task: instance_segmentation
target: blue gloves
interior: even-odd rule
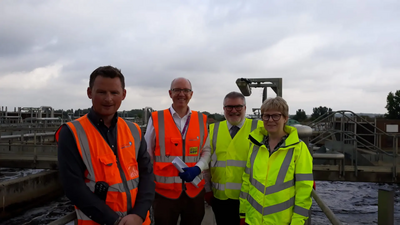
[[[200,168],[197,166],[193,166],[195,167],[189,167],[183,168],[184,172],[183,173],[179,173],[180,178],[185,181],[188,182],[190,182],[194,180],[201,172]]]

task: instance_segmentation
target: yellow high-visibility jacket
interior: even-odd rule
[[[248,139],[250,132],[263,125],[262,121],[249,119],[246,118],[243,125],[233,139],[231,137],[228,129],[227,120],[210,125],[210,140],[212,153],[210,165],[210,169],[212,181],[212,189],[214,197],[221,200],[233,199],[238,200],[240,195],[242,180],[241,174],[243,174],[245,167],[250,143]]]
[[[299,140],[296,128],[289,126],[285,126],[284,131],[289,134],[285,141],[276,152],[271,154],[265,145],[261,144],[263,138],[269,134],[264,127],[258,128],[251,133],[249,138],[251,143],[245,170],[243,174],[243,182],[240,195],[240,214],[241,218],[245,218],[245,223],[252,225],[271,224],[287,225],[285,224],[297,225],[304,224],[308,217],[308,213],[312,204],[311,194],[313,186],[313,176],[312,172],[313,166],[312,157],[305,143]]]

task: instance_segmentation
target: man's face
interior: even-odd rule
[[[185,79],[181,78],[174,81],[171,87],[171,90],[169,90],[169,94],[171,98],[173,101],[173,106],[176,108],[188,107],[187,106],[193,94],[190,83]]]
[[[90,86],[87,90],[87,94],[90,99],[92,99],[93,108],[96,113],[104,117],[108,116],[112,116],[116,113],[120,106],[126,95],[126,90],[122,88],[121,80],[118,77],[114,78],[109,78],[100,76],[96,76],[92,89]]]
[[[239,98],[226,98],[224,102],[224,108],[223,106],[224,111],[224,115],[228,122],[233,125],[237,125],[239,124],[245,119],[246,107],[243,99]]]

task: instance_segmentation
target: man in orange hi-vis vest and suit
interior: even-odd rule
[[[208,168],[211,153],[206,122],[208,117],[199,112],[191,111],[188,104],[193,94],[191,83],[187,78],[177,78],[172,81],[169,94],[173,102],[171,108],[160,111],[153,112],[147,126],[145,137],[148,147],[148,151],[153,160],[153,168],[155,177],[156,189],[155,199],[153,205],[155,220],[156,225],[176,225],[179,217],[181,218],[181,225],[200,225],[203,219],[205,213],[204,196],[204,180],[202,177],[202,171]],[[177,157],[181,159],[188,165],[181,174],[171,162]],[[191,183],[198,175],[202,181],[196,187]]]
[[[126,95],[124,77],[119,69],[109,66],[105,66],[94,70],[90,76],[89,85],[87,92],[88,97],[92,100],[92,106],[89,113],[60,127],[56,133],[56,139],[58,143],[58,157],[60,177],[62,185],[66,195],[75,206],[78,221],[78,225],[92,225],[96,224],[117,225],[150,225],[149,212],[155,193],[154,175],[150,158],[140,127],[136,124],[118,117],[117,112]]]

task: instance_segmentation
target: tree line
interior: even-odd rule
[[[387,96],[385,109],[386,107],[387,111],[383,116],[383,118],[400,120],[400,90],[395,91],[397,92],[389,92]],[[313,112],[309,118],[306,114],[306,113],[303,109],[299,109],[297,110],[295,115],[290,118],[301,122],[308,121],[312,121],[317,119],[321,117],[328,116],[331,112],[332,114],[332,109],[325,106],[318,106],[320,107],[315,107],[313,108]]]
[[[289,117],[292,119],[301,122],[311,121],[327,116],[333,112],[332,108],[324,106],[320,106],[318,107],[314,107],[312,114],[308,117],[304,109],[298,109],[295,115]],[[385,108],[387,109],[387,113],[382,116],[387,119],[400,119],[400,90],[396,90],[398,91],[391,92],[387,95],[386,104]],[[89,108],[85,109],[69,110],[55,110],[56,113],[63,113],[63,117],[67,117],[72,114],[75,117],[83,115],[87,113],[91,109]],[[128,111],[120,111],[118,112],[120,116],[128,117],[143,118],[143,109],[133,109]],[[206,111],[201,112],[205,114],[209,117],[217,121],[221,121],[225,120],[224,114],[212,113]]]

